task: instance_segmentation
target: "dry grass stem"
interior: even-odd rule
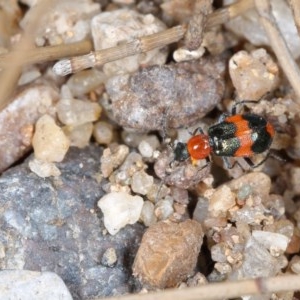
[[[293,13],[295,24],[297,28],[299,36],[300,36],[300,1],[298,0],[289,0],[289,3]]]
[[[0,90],[0,111],[9,103],[9,98],[14,90],[18,80],[21,73],[22,66],[27,59],[27,51],[34,46],[34,40],[35,36],[36,28],[38,28],[38,22],[40,18],[44,11],[48,9],[55,4],[54,1],[48,0],[44,0],[39,2],[34,9],[31,20],[27,25],[25,29],[24,33],[19,42],[15,45],[15,49],[11,53],[10,63],[9,67],[3,69],[0,75],[0,83],[1,81]],[[15,50],[17,49],[22,49],[22,52]]]
[[[77,72],[84,69],[105,64],[105,63],[117,60],[122,58],[140,53],[149,51],[155,48],[163,47],[182,39],[187,29],[187,26],[184,25],[171,28],[164,31],[140,38],[132,42],[118,46],[105,49],[90,53],[82,57],[74,57],[70,59],[62,60],[55,64],[54,68],[54,72],[59,75],[63,76],[68,74]],[[253,0],[244,0],[227,7],[214,12],[208,16],[206,27],[210,28],[224,23],[236,16],[242,14],[249,9],[254,7]]]
[[[276,24],[276,22],[272,14],[270,2],[269,0],[255,0],[255,5],[260,17],[260,21],[264,28],[269,39],[270,44],[285,74],[298,97],[297,97],[300,102],[300,84],[299,86],[300,78],[300,73],[299,69],[292,56],[291,53],[287,47],[286,43],[279,30]]]
[[[276,277],[252,279],[240,281],[230,282],[214,283],[188,289],[171,289],[155,293],[141,294],[129,295],[122,297],[118,297],[104,298],[110,300],[156,300],[154,299],[169,300],[177,299],[186,300],[202,300],[224,299],[225,294],[227,299],[229,298],[234,298],[249,295],[269,294],[278,292],[293,291],[300,290],[300,275],[286,275]],[[101,300],[102,298],[96,298],[93,300]]]
[[[64,44],[52,46],[42,47],[29,49],[26,53],[26,61],[23,61],[20,63],[29,65],[30,64],[39,63],[56,60],[72,56],[83,55],[93,50],[92,40],[83,40],[78,42],[69,44]],[[9,53],[0,55],[0,68],[5,68],[11,66],[13,59],[14,55],[23,55],[23,50],[18,53],[18,49],[14,52]],[[13,65],[16,65],[15,61]]]

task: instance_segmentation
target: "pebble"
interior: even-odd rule
[[[203,197],[198,197],[198,200],[195,209],[193,213],[193,219],[197,221],[202,224],[208,217],[209,213],[208,211],[209,205],[209,201],[207,198]]]
[[[76,97],[80,98],[85,95],[99,87],[103,82],[107,79],[103,72],[96,69],[97,68],[91,68],[93,69],[84,70],[77,73],[71,75],[67,82],[67,86],[68,86],[73,96]]]
[[[113,235],[117,234],[120,230],[128,224],[133,224],[137,222],[140,217],[143,205],[143,199],[139,196],[132,196],[128,194],[121,192],[113,192],[107,194],[100,199],[97,204],[103,213],[104,217],[104,223],[105,227],[110,234]]]
[[[120,9],[111,11],[103,12],[94,17],[91,22],[92,38],[93,38],[95,50],[99,50],[115,46],[132,41],[139,37],[155,33],[166,29],[166,26],[158,19],[151,14],[143,15],[133,10],[125,9]],[[103,67],[103,72],[109,77],[122,73],[122,74],[131,73],[137,71],[140,66],[155,65],[161,65],[165,63],[168,54],[167,52],[167,48],[163,49],[155,49],[148,52],[130,56],[113,62],[106,63]]]
[[[58,118],[63,124],[75,126],[84,124],[89,122],[93,122],[99,119],[102,110],[99,104],[75,99],[62,99],[56,104]]]
[[[61,173],[60,171],[54,163],[50,162],[41,161],[35,158],[33,158],[33,159],[29,161],[28,165],[31,171],[38,175],[38,176],[43,178],[47,177],[54,176],[56,177],[61,175]]]
[[[107,145],[111,143],[113,139],[113,128],[111,124],[107,122],[103,121],[99,121],[95,123],[93,130],[93,136],[97,142],[97,143]]]
[[[260,23],[258,14],[255,9],[249,10],[241,16],[239,16],[226,23],[225,27],[232,31],[237,35],[245,38],[250,41],[254,45],[260,46],[263,45],[270,45],[268,38],[263,28]],[[295,25],[292,13],[290,8],[287,2],[283,0],[272,0],[272,13],[275,19],[277,25],[283,36],[284,37],[289,37],[286,40],[287,45],[292,54],[295,59],[300,56],[300,40],[297,29]],[[228,5],[232,3],[232,0],[226,0],[222,5]]]
[[[234,269],[232,273],[230,274],[230,278],[236,280],[240,279],[247,278],[268,277],[275,276],[286,266],[281,257],[273,257],[265,247],[260,244],[252,237],[248,239],[248,240],[245,246],[242,263],[241,263],[240,267]]]
[[[131,187],[133,192],[138,194],[145,195],[148,193],[154,182],[154,180],[153,176],[148,175],[145,171],[141,170],[133,174],[131,182]]]
[[[209,205],[208,209],[211,215],[215,217],[221,215],[223,213],[227,214],[226,213],[229,209],[236,205],[235,196],[235,195],[227,185],[223,185],[218,188],[215,191],[211,196],[209,200]]]
[[[157,222],[157,218],[154,213],[154,204],[150,201],[144,201],[144,202],[141,213],[140,218],[143,223],[146,227],[148,227],[156,223]]]
[[[237,93],[238,99],[244,99],[259,100],[266,94],[274,90],[278,86],[279,80],[279,68],[265,49],[260,48],[249,53],[245,51],[239,51],[232,56],[229,61],[229,71],[231,79]]]
[[[271,188],[271,180],[269,176],[264,173],[260,172],[253,172],[246,174],[236,179],[232,180],[225,184],[233,191],[236,191],[240,189],[245,185],[249,186],[247,188],[251,187],[253,193],[255,193],[261,197],[263,199],[267,199],[269,195]]]
[[[36,33],[36,44],[41,47],[47,43],[53,45],[76,42],[85,39],[90,33],[90,17],[100,12],[100,5],[90,0],[64,0],[56,4],[54,8],[49,10],[43,14],[42,18]],[[27,12],[21,22],[21,26],[23,29],[32,18],[32,14],[34,14],[34,4],[38,0],[25,0],[30,3],[31,7]]]
[[[107,249],[106,250],[103,255],[101,260],[101,264],[103,265],[111,268],[115,266],[117,262],[118,259],[116,251],[114,248],[111,247]]]
[[[149,227],[143,237],[133,265],[133,274],[144,284],[152,288],[160,288],[175,287],[194,273],[194,269],[196,265],[203,239],[203,234],[201,226],[197,221],[187,220],[181,223],[175,223],[168,221],[159,222]]]
[[[23,300],[71,300],[73,299],[69,291],[61,278],[57,274],[50,272],[38,272],[26,270],[2,270],[0,273],[0,296],[2,300],[10,300],[14,299]]]
[[[100,168],[103,175],[106,178],[110,176],[114,169],[118,168],[124,161],[129,153],[129,148],[125,145],[121,145],[113,144],[109,146],[111,147],[109,148],[105,148],[102,155],[100,160],[101,162],[101,166]]]
[[[290,267],[292,271],[293,272],[297,274],[300,274],[300,256],[298,255],[294,255],[291,260],[290,263]]]
[[[121,126],[143,130],[162,130],[163,126],[167,124],[167,128],[175,128],[191,125],[200,119],[213,109],[222,99],[224,91],[224,78],[225,64],[223,58],[219,57],[207,57],[199,59],[195,62],[188,62],[159,66],[154,66],[146,67],[134,73],[115,76],[106,82],[106,90],[111,100],[109,103],[103,103],[103,105],[113,119]]]
[[[59,162],[63,160],[70,146],[70,142],[60,127],[56,125],[55,121],[52,117],[48,115],[44,115],[37,121],[36,126],[35,132],[32,140],[32,144],[34,149],[35,158],[42,161],[49,162]]]
[[[280,253],[282,253],[286,251],[288,244],[290,240],[288,237],[282,234],[266,231],[257,230],[253,230],[252,233],[253,238],[255,238],[259,244],[263,246],[271,252],[271,254],[275,252],[276,251]]]
[[[149,158],[153,156],[153,153],[154,149],[152,147],[147,141],[143,140],[143,142],[142,140],[138,146],[138,149],[142,156],[146,158]]]
[[[173,203],[171,201],[167,200],[161,200],[157,202],[155,206],[155,215],[158,219],[159,220],[165,220],[172,215],[174,211],[173,207]]]
[[[5,125],[0,126],[0,173],[18,160],[31,150],[31,142],[34,132],[34,125],[39,118],[46,113],[54,116],[54,105],[58,99],[58,94],[56,90],[47,85],[42,84],[40,85],[31,85],[27,87],[20,93],[16,95],[11,103],[4,109],[0,113],[0,123]]]
[[[63,130],[66,135],[70,141],[70,145],[73,146],[80,148],[84,148],[88,145],[92,135],[93,129],[93,124],[94,123],[90,122],[89,123],[85,123],[80,125],[74,126],[70,125],[66,126],[63,127]]]

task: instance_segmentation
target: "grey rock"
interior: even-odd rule
[[[30,172],[27,160],[22,164],[7,171],[0,176],[0,205],[1,209],[0,222],[0,269],[25,269],[37,271],[49,271],[54,272],[60,276],[70,290],[74,299],[85,299],[95,296],[108,296],[126,293],[134,289],[134,282],[131,276],[131,266],[139,244],[144,228],[141,224],[128,225],[115,236],[105,235],[105,229],[103,225],[103,216],[95,204],[104,195],[101,187],[106,181],[97,182],[102,149],[93,144],[83,149],[71,148],[63,162],[57,164],[62,174],[60,177],[43,179]],[[101,259],[105,251],[111,247],[115,249],[118,257],[118,261],[115,267],[111,268],[101,265]]]
[[[12,300],[16,299],[21,300],[72,300],[72,296],[62,280],[57,274],[50,272],[38,272],[23,270],[5,270],[0,272],[0,298],[3,300]]]

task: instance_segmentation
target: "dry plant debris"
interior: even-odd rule
[[[293,299],[300,285],[300,211],[299,198],[300,167],[300,85],[299,58],[300,6],[297,1],[271,0],[226,0],[223,7],[208,0],[161,0],[155,1],[133,0],[81,0],[47,1],[0,1],[0,173],[0,184],[2,213],[0,217],[0,269],[31,269],[57,272],[66,283],[74,299],[120,295],[130,292],[145,294],[127,295],[124,299],[152,299],[152,292],[160,289],[175,288],[162,293],[162,298],[199,299],[213,299],[224,297],[225,289],[232,290],[226,296],[254,300],[258,293],[262,299]],[[256,170],[248,170],[242,159],[232,158],[233,168],[228,171],[219,158],[213,157],[213,163],[208,165],[205,161],[175,161],[174,148],[177,142],[187,142],[196,128],[201,127],[204,132],[224,113],[229,113],[235,100],[257,100],[255,104],[247,103],[243,109],[263,116],[277,129],[272,148],[282,153],[286,161],[269,159]],[[0,271],[9,280],[21,275]],[[253,158],[254,162],[262,161],[263,154]],[[59,254],[59,264],[54,263]]]

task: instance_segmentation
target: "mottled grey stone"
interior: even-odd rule
[[[50,272],[38,272],[22,270],[5,270],[0,272],[0,296],[1,300],[47,300],[72,300],[72,296],[62,280],[57,274]]]
[[[134,289],[134,281],[131,276],[131,266],[139,244],[144,228],[141,224],[127,226],[114,236],[104,235],[103,217],[96,204],[99,199],[103,194],[101,187],[103,183],[96,180],[100,165],[101,148],[92,144],[84,149],[71,148],[64,162],[57,164],[62,174],[59,178],[41,178],[30,172],[27,161],[5,172],[0,178],[0,269],[24,269],[38,271],[52,271],[60,276],[70,290],[74,299],[86,299],[93,296],[104,296],[117,295],[129,292]],[[118,257],[118,261],[115,267],[111,268],[101,265],[101,259],[105,251],[110,247],[114,248]]]

